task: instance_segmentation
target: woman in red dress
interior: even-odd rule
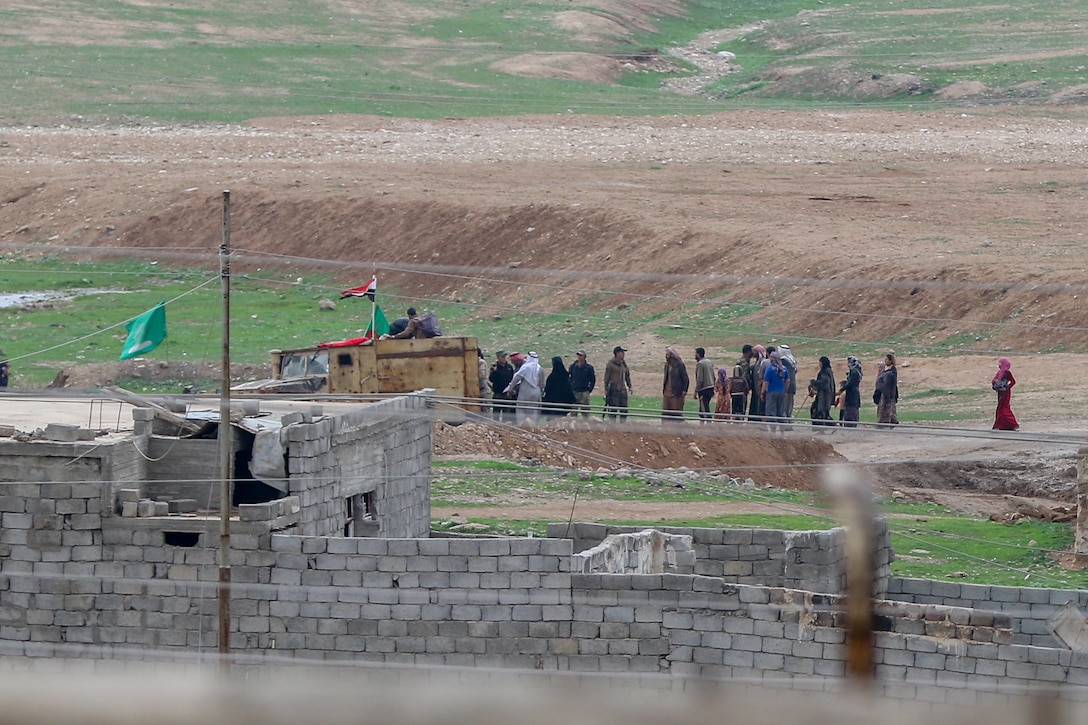
[[[1019,430],[1019,424],[1011,409],[1011,388],[1017,383],[1011,372],[1011,362],[1006,356],[998,359],[998,369],[992,380],[992,388],[998,393],[997,405],[993,429],[1015,431]]]

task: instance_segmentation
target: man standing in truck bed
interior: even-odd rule
[[[399,333],[390,336],[389,339],[405,339],[409,338],[422,339],[426,337],[422,326],[421,319],[414,307],[407,309],[409,321],[407,327]]]

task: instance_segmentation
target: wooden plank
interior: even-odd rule
[[[120,388],[107,387],[103,389],[113,397],[137,407],[147,408],[153,410],[156,417],[168,422],[190,432],[198,431],[202,426],[170,411],[166,408],[150,399]]]

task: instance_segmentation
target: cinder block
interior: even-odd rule
[[[1008,662],[1006,666],[1006,677],[1031,680],[1039,679],[1039,669],[1049,667],[1049,666],[1020,662]],[[1053,668],[1060,671],[1062,668]]]
[[[56,423],[48,423],[43,434],[46,439],[61,442],[75,442],[78,438],[79,425]]]
[[[137,503],[140,499],[141,491],[137,488],[131,488],[127,489],[120,489],[118,492],[118,501],[122,503],[129,502]]]
[[[168,502],[168,513],[175,514],[196,512],[198,509],[198,502],[194,499],[175,499]]]

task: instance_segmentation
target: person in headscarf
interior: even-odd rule
[[[685,400],[690,384],[689,377],[684,362],[672,346],[668,346],[665,350],[665,364],[664,368],[662,413],[663,417],[682,417]]]
[[[752,356],[749,360],[749,374],[752,393],[750,397],[748,414],[750,420],[761,420],[764,414],[764,400],[760,391],[767,362],[766,351],[762,345],[757,344],[752,347]]]
[[[874,394],[874,401],[877,405],[877,422],[883,427],[888,427],[899,424],[897,416],[897,402],[899,397],[897,364],[895,355],[892,351],[885,355],[882,364],[883,368],[876,378]]]
[[[997,405],[993,430],[1019,431],[1019,424],[1011,408],[1011,388],[1017,383],[1011,372],[1011,361],[1006,357],[1000,357],[998,361],[998,368],[992,380],[991,386],[997,393]]]
[[[856,427],[859,419],[861,401],[860,386],[863,376],[861,363],[855,356],[847,356],[848,375],[843,385],[844,398],[841,412],[842,425],[846,427]]]
[[[545,383],[545,374],[538,361],[537,352],[530,351],[524,363],[518,368],[505,392],[510,393],[516,392],[517,397],[516,410],[516,418],[519,425],[527,423],[536,424],[539,420],[542,389]]]
[[[813,425],[825,426],[833,425],[830,410],[834,402],[836,388],[836,384],[830,360],[826,355],[819,358],[820,369],[817,376],[813,382],[812,389],[815,395],[810,411]]]
[[[544,403],[542,411],[545,416],[566,416],[570,411],[576,400],[570,381],[570,375],[564,364],[561,356],[555,356],[551,358],[552,368],[546,379],[544,389],[542,401]]]
[[[785,416],[785,399],[789,378],[789,372],[781,362],[780,355],[776,349],[768,359],[768,364],[764,373],[759,396],[763,399],[765,416],[768,421],[768,427],[772,432],[777,429],[785,431],[787,420]]]
[[[731,386],[729,371],[724,367],[718,367],[717,369],[714,388],[716,396],[716,403],[713,417],[717,420],[729,420],[732,416],[732,403],[730,391],[730,384]]]
[[[796,360],[789,345],[784,343],[778,346],[778,350],[783,364],[791,376],[787,387],[786,396],[786,417],[792,420],[794,413],[795,398],[797,390],[797,377],[796,373],[797,367]]]

